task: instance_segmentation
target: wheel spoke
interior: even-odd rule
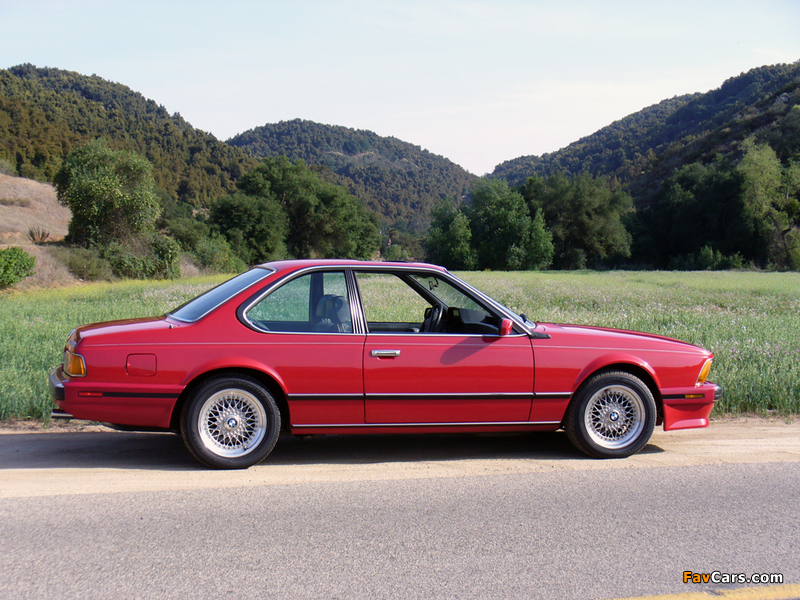
[[[610,449],[623,447],[635,440],[643,426],[644,414],[644,405],[642,399],[630,389],[625,386],[611,385],[600,389],[590,398],[586,412],[586,427],[591,438],[602,447]]]
[[[238,389],[226,389],[215,393],[207,399],[200,411],[199,422],[200,437],[207,449],[217,455],[227,457],[238,457],[249,453],[264,437],[266,430],[266,414],[260,402],[251,393]]]

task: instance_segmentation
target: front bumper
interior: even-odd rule
[[[664,420],[663,425],[664,431],[707,427],[709,423],[709,416],[715,403],[723,398],[722,386],[708,382],[690,390],[683,390],[679,393],[665,394],[663,398]]]

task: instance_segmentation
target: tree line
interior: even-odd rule
[[[218,141],[122,85],[65,71],[24,65],[0,72],[0,171],[59,183],[72,163],[88,151],[82,145],[101,136],[115,160],[133,151],[144,163],[127,167],[126,175],[154,180],[147,195],[150,213],[136,217],[144,223],[77,225],[83,218],[122,218],[130,208],[120,199],[110,201],[113,211],[82,214],[79,206],[69,238],[76,244],[74,254],[101,259],[106,270],[165,273],[163,262],[184,252],[206,269],[234,269],[276,256],[340,256],[427,259],[455,268],[525,269],[530,268],[625,268],[692,269],[743,267],[798,269],[800,126],[800,64],[762,67],[726,81],[717,91],[670,99],[619,121],[553,154],[504,162],[490,178],[476,178],[444,159],[406,143],[367,132],[297,120],[258,128],[236,139],[242,150]],[[86,188],[109,191],[108,197],[136,197],[133,183],[107,168]],[[108,190],[116,185],[127,191],[116,195]],[[263,153],[270,157],[263,162],[250,155]]]
[[[151,164],[135,152],[111,149],[105,141],[97,138],[70,153],[54,176],[59,201],[70,208],[72,216],[66,241],[78,249],[74,261],[100,263],[107,268],[95,267],[98,273],[111,272],[117,276],[140,278],[160,278],[180,276],[178,259],[185,252],[207,271],[234,272],[256,263],[285,258],[330,258],[334,257],[371,258],[377,253],[380,242],[377,218],[343,188],[324,181],[300,160],[293,162],[284,157],[266,159],[242,176],[235,191],[212,200],[208,209],[198,211],[188,203],[171,202],[164,205],[158,197]]]
[[[637,212],[629,194],[606,179],[584,173],[573,177],[562,173],[532,178],[513,188],[505,180],[486,177],[475,181],[467,197],[440,200],[432,209],[432,223],[423,244],[427,260],[460,270],[576,269],[663,265],[675,269],[717,269],[754,265],[777,269],[800,269],[800,162],[782,163],[773,148],[749,138],[743,142],[740,161],[685,165],[662,185],[653,204]],[[215,198],[204,211],[180,202],[165,202],[158,197],[150,163],[135,152],[113,150],[100,138],[72,151],[54,177],[59,200],[72,210],[67,242],[92,251],[118,275],[132,277],[170,277],[178,275],[177,261],[181,253],[189,253],[200,266],[213,271],[239,271],[247,265],[283,258],[330,257],[412,259],[410,240],[394,228],[381,237],[379,219],[344,188],[325,180],[301,160],[292,161],[286,157],[266,158],[237,181],[237,191]]]
[[[622,191],[610,191],[604,180],[585,175],[573,177],[557,174],[546,178],[532,177],[523,185],[513,188],[503,179],[484,178],[474,185],[469,199],[462,203],[442,202],[434,208],[432,225],[426,243],[429,259],[455,269],[477,269],[510,270],[555,268],[570,269],[615,265],[631,256],[631,238],[624,221],[633,209],[630,196]]]
[[[630,195],[617,182],[583,173],[574,176],[562,173],[531,177],[520,186],[509,186],[504,179],[482,179],[474,185],[471,196],[461,202],[445,201],[435,205],[426,244],[429,259],[455,269],[521,269],[648,268],[685,270],[753,267],[780,270],[800,270],[800,162],[794,159],[782,162],[771,146],[749,137],[740,146],[741,157],[735,161],[719,158],[706,165],[699,162],[684,165],[667,178],[654,194],[654,202],[637,210]]]
[[[306,120],[296,119],[257,127],[233,137],[227,142],[257,157],[286,156],[292,160],[303,159],[307,164],[320,166],[330,171],[323,176],[347,188],[349,192],[362,200],[366,206],[380,215],[383,226],[422,236],[430,225],[430,211],[433,204],[442,198],[464,195],[475,177],[449,160],[409,143],[390,137],[380,136],[373,132],[317,123]]]

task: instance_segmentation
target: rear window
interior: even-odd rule
[[[168,313],[171,317],[184,322],[195,322],[234,296],[267,277],[274,271],[264,268],[256,267],[237,276],[217,286]]]

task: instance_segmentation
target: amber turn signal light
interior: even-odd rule
[[[66,350],[64,354],[63,369],[66,374],[72,377],[82,377],[86,376],[86,369],[85,362],[82,356],[74,353],[68,350]]]
[[[699,375],[697,382],[699,384],[705,382],[708,376],[711,369],[712,363],[712,359],[708,359],[704,364]]]

